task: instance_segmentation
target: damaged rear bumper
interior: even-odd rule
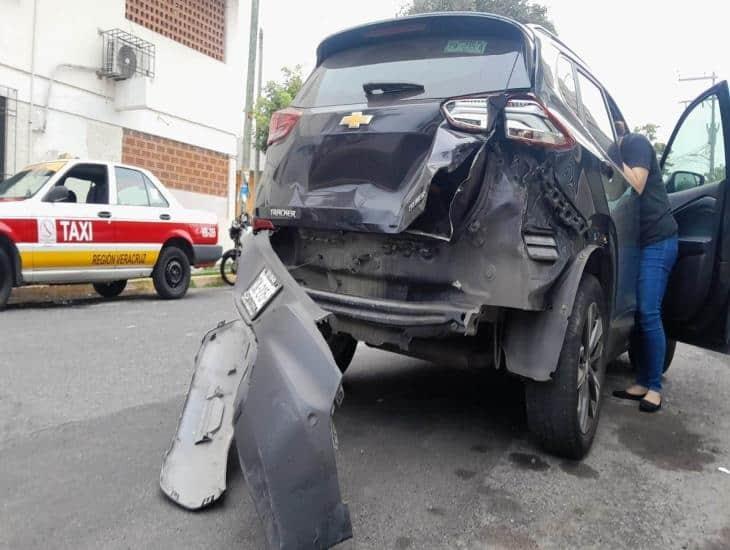
[[[336,440],[332,418],[335,407],[342,399],[341,375],[317,326],[328,315],[311,300],[291,277],[272,250],[266,233],[244,239],[234,295],[242,320],[220,325],[206,336],[196,359],[196,368],[175,437],[164,459],[160,480],[161,489],[173,500],[188,509],[199,509],[217,500],[225,489],[227,456],[234,435],[242,469],[271,548],[328,548],[353,536],[348,508],[341,500],[335,457]],[[263,276],[264,285],[255,285]]]
[[[393,300],[352,296],[308,288],[306,292],[323,309],[337,315],[365,322],[395,327],[413,327],[453,325],[454,331],[469,335],[474,334],[481,314],[481,308],[455,305],[443,302],[418,303],[401,300]]]

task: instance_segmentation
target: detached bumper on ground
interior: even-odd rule
[[[242,319],[219,326],[206,335],[196,358],[196,368],[175,437],[164,459],[160,480],[161,489],[175,502],[188,509],[202,508],[217,500],[225,490],[227,457],[234,434],[241,466],[271,548],[328,548],[352,536],[348,507],[341,500],[335,457],[336,438],[331,416],[342,398],[341,375],[317,326],[328,315],[314,303],[291,277],[270,246],[267,233],[244,239],[234,297]]]

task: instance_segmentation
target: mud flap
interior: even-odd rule
[[[206,336],[198,356],[196,369],[176,435],[164,461],[161,476],[161,488],[171,499],[188,508],[200,508],[216,500],[225,488],[225,468],[233,430],[242,469],[271,548],[290,549],[324,549],[350,538],[352,531],[348,508],[341,500],[335,457],[335,436],[331,416],[342,397],[341,374],[317,326],[327,315],[306,294],[291,276],[271,248],[267,233],[244,238],[234,294],[235,303],[243,320],[220,326]],[[257,286],[263,278],[266,285]]]

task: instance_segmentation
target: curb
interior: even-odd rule
[[[75,284],[73,285],[42,285],[26,286],[13,289],[10,299],[9,304],[27,302],[52,301],[81,299],[86,298],[99,297],[93,288],[91,284]],[[129,281],[122,295],[137,294],[155,294],[152,278],[138,279]],[[209,274],[207,275],[194,275],[191,279],[190,288],[209,288],[226,286],[219,274]]]

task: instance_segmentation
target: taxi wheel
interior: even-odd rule
[[[93,286],[96,292],[101,296],[107,298],[112,298],[117,296],[121,294],[125,288],[127,284],[127,280],[123,280],[106,283],[94,283]]]
[[[11,261],[6,251],[0,248],[0,310],[4,308],[9,298],[13,286]]]
[[[191,270],[190,263],[186,254],[180,249],[174,246],[170,246],[163,249],[157,263],[152,276],[155,289],[158,295],[164,299],[178,299],[183,297],[186,293],[189,287],[191,276]]]

